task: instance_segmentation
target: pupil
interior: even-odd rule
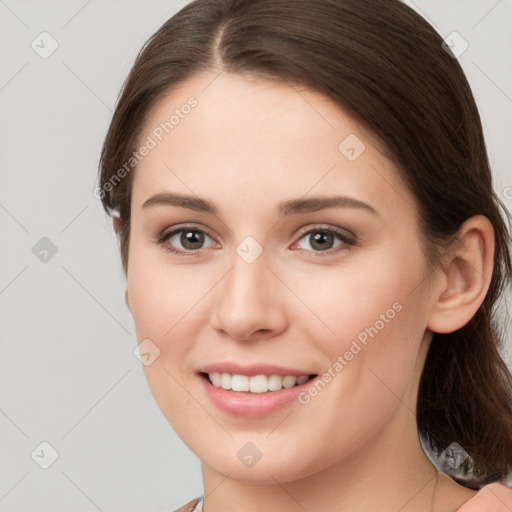
[[[318,244],[318,248],[322,250],[325,250],[326,246],[326,242],[321,242],[322,239],[326,238],[328,239],[327,244],[332,243],[333,234],[323,232],[319,232],[313,236],[313,243],[310,245],[314,248],[315,248],[315,244]]]
[[[184,232],[183,231],[181,243],[187,248],[192,250],[200,248],[204,241],[204,234],[200,233],[201,232],[189,230]],[[186,243],[187,244],[191,244],[193,247],[187,247]],[[197,243],[197,247],[193,245]]]

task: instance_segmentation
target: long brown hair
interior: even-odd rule
[[[460,466],[481,484],[505,478],[512,468],[512,377],[499,353],[503,335],[496,323],[496,304],[512,277],[510,241],[510,215],[494,190],[481,122],[472,92],[459,63],[444,45],[441,37],[421,16],[398,0],[194,0],[165,22],[142,48],[123,86],[101,154],[99,174],[100,197],[106,212],[118,211],[121,222],[119,235],[123,268],[127,270],[133,172],[124,172],[122,179],[113,180],[132,155],[144,123],[157,100],[191,76],[202,71],[248,73],[309,87],[326,95],[373,133],[397,168],[416,201],[426,260],[433,269],[465,220],[480,213],[492,222],[495,234],[494,270],[488,293],[474,317],[463,328],[448,334],[435,333],[421,378],[417,404],[417,425],[429,448],[438,455],[455,441],[471,456]]]

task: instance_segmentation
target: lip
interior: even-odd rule
[[[268,364],[262,364],[242,365],[232,362],[221,362],[207,365],[202,367],[197,370],[200,373],[211,373],[216,372],[250,376],[263,375],[299,376],[304,375],[310,375],[315,374],[315,372],[290,368]]]
[[[243,392],[228,390],[215,386],[208,380],[207,375],[199,373],[198,378],[203,391],[212,403],[219,409],[229,414],[240,417],[255,418],[269,415],[297,400],[299,394],[312,384],[318,376],[316,376],[301,384],[288,388],[284,388],[278,391],[259,393]],[[297,375],[304,375],[308,373],[297,373]],[[253,375],[265,374],[263,373],[254,373]],[[293,375],[292,372],[286,375]],[[243,371],[247,371],[246,366]]]

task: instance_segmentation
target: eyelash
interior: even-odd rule
[[[304,249],[299,249],[304,251],[313,253],[315,257],[325,257],[349,249],[357,244],[357,240],[349,238],[337,229],[332,226],[327,227],[321,226],[314,226],[314,227],[306,231],[300,233],[299,237],[293,245],[295,244],[307,235],[318,232],[333,234],[341,240],[343,244],[335,248],[324,251],[312,251]],[[162,245],[166,252],[178,255],[184,257],[191,256],[195,256],[203,249],[185,251],[178,249],[171,245],[165,243],[176,234],[185,231],[192,231],[204,234],[211,238],[205,231],[194,226],[183,226],[168,232],[163,232],[159,237],[156,242],[158,245]]]

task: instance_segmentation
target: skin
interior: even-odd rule
[[[482,488],[475,497],[468,501],[460,508],[458,512],[510,512],[512,509],[512,489],[504,485],[497,483],[493,483]]]
[[[144,127],[141,142],[192,95],[199,103],[139,164],[134,174],[126,302],[133,316],[139,342],[149,337],[161,354],[143,370],[156,401],[176,433],[201,460],[206,512],[278,510],[283,511],[455,511],[476,494],[436,470],[420,447],[414,415],[418,383],[433,332],[451,332],[467,324],[483,301],[491,278],[494,241],[491,223],[478,215],[466,221],[459,232],[462,243],[446,259],[444,269],[428,270],[420,242],[415,201],[404,186],[393,163],[380,152],[378,142],[338,106],[316,92],[288,84],[225,73],[199,73],[160,100]],[[366,328],[372,325],[397,302],[402,308],[306,406],[295,401],[273,413],[259,418],[244,418],[221,411],[204,395],[196,370],[210,362],[275,363],[322,375]],[[372,206],[379,214],[356,208],[332,208],[280,217],[276,206],[283,200],[336,194],[351,196]],[[218,207],[218,215],[167,205],[141,206],[149,197],[167,191],[206,198]],[[196,253],[175,234],[171,242],[188,256],[172,254],[156,242],[161,233],[189,224],[205,233],[204,243]],[[310,229],[325,230],[329,225],[358,240],[353,247],[333,235],[328,256],[315,246]],[[367,147],[355,161],[349,161],[337,147],[350,134],[355,134]],[[250,264],[238,255],[236,247],[251,235],[264,251]],[[249,441],[263,454],[255,465],[246,468],[236,453]]]

